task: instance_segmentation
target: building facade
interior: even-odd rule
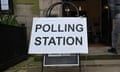
[[[28,40],[30,39],[30,35],[32,26],[32,21],[33,17],[45,17],[46,11],[51,5],[57,2],[68,1],[74,3],[79,10],[80,16],[88,17],[87,18],[88,37],[89,43],[103,43],[109,45],[111,45],[111,38],[112,24],[110,22],[110,15],[109,8],[107,2],[107,0],[33,0],[35,1],[31,0],[13,0],[13,5],[12,9],[13,7],[13,14],[17,16],[17,20],[22,23],[24,23],[27,28],[27,36]],[[55,7],[54,8],[51,13],[52,13],[52,15],[54,14],[58,16],[67,16],[71,17],[75,16],[76,12],[74,8],[70,8],[72,7],[69,5],[59,5]],[[12,1],[12,0],[9,0],[11,1]]]

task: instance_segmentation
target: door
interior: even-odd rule
[[[108,6],[107,0],[102,0],[102,30],[101,28],[102,32],[102,38],[101,39],[102,43],[109,45],[111,45],[111,38],[112,28],[112,24],[111,13]]]

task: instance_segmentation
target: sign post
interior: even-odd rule
[[[79,60],[80,62],[79,54],[86,54],[88,53],[87,34],[87,19],[85,17],[34,17],[33,20],[33,22],[31,36],[29,48],[29,54],[44,54],[43,62],[42,66],[42,70],[41,71],[43,72],[43,66],[79,66],[81,69]],[[52,5],[47,11],[50,14],[47,16],[50,16],[51,10],[50,12],[48,11],[53,9],[51,8],[55,6],[53,5],[68,3],[68,4],[72,4],[74,8],[74,5],[72,3],[66,2],[60,3],[62,2],[58,2],[58,3]],[[78,10],[77,13],[79,13]],[[75,8],[77,9],[76,6]],[[79,14],[77,15],[79,16]]]
[[[47,60],[44,60],[45,62],[43,63],[44,64],[44,66],[65,66],[66,65],[66,66],[70,66],[71,63],[71,67],[72,65],[76,65],[76,66],[79,65],[79,62],[78,62],[79,60],[78,60],[79,59],[78,56],[72,56],[73,57],[67,56],[69,60],[76,60],[76,62],[73,61],[73,62],[69,62],[69,63],[67,63],[68,60],[64,60],[64,62],[62,62],[62,64],[61,63],[57,63],[58,61],[57,60],[61,59],[59,57],[56,57],[56,59],[54,59],[54,61],[56,60],[57,62],[54,62],[54,63],[50,61],[49,58],[51,59],[50,57],[52,56],[51,54],[80,54],[81,53],[81,54],[87,54],[88,53],[88,44],[87,44],[87,24],[86,24],[86,18],[83,18],[83,17],[71,17],[71,18],[67,18],[67,17],[47,18],[47,17],[43,17],[43,18],[33,18],[33,26],[32,26],[31,40],[30,40],[30,48],[29,48],[29,54],[50,54],[51,56],[45,56],[44,59],[47,59]],[[66,57],[61,57],[61,58],[65,59]],[[52,57],[52,58],[55,58],[55,57]],[[69,59],[69,58],[71,58],[71,59]],[[54,64],[52,65],[52,63]],[[57,63],[56,65],[55,63]],[[74,64],[72,64],[72,63],[74,63]],[[67,63],[67,64],[64,63]],[[66,62],[65,62],[66,61]]]

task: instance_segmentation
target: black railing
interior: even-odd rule
[[[26,27],[18,27],[6,25],[0,24],[0,72],[3,72],[1,71],[21,61],[27,58],[27,46],[26,31]]]

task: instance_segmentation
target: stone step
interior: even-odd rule
[[[87,61],[83,60],[85,61],[81,61],[80,69],[79,66],[69,66],[65,67],[67,66],[64,66],[60,67],[62,66],[56,67],[44,67],[44,71],[47,72],[57,72],[55,71],[62,72],[79,72],[79,68],[80,70],[81,68],[82,72],[114,72],[112,71],[117,72],[119,72],[120,70],[118,67],[120,67],[120,60],[85,60]],[[114,69],[111,69],[112,68]]]
[[[90,67],[95,66],[120,66],[120,60],[85,60],[87,61],[83,60],[85,61],[81,61],[81,66],[92,66]]]
[[[104,67],[109,66],[120,66],[120,55],[91,55],[87,56],[83,55],[79,57],[81,58],[79,62],[81,63],[79,64],[83,67],[102,67],[106,66]],[[40,62],[41,61],[40,57],[36,57],[36,59],[34,56],[34,61],[36,62]]]
[[[83,60],[119,60],[120,59],[120,55],[80,55],[80,59]]]
[[[120,60],[120,55],[80,55],[80,60]],[[36,56],[33,56],[35,62],[40,61],[42,61],[43,57],[44,56],[38,55],[34,55]]]

